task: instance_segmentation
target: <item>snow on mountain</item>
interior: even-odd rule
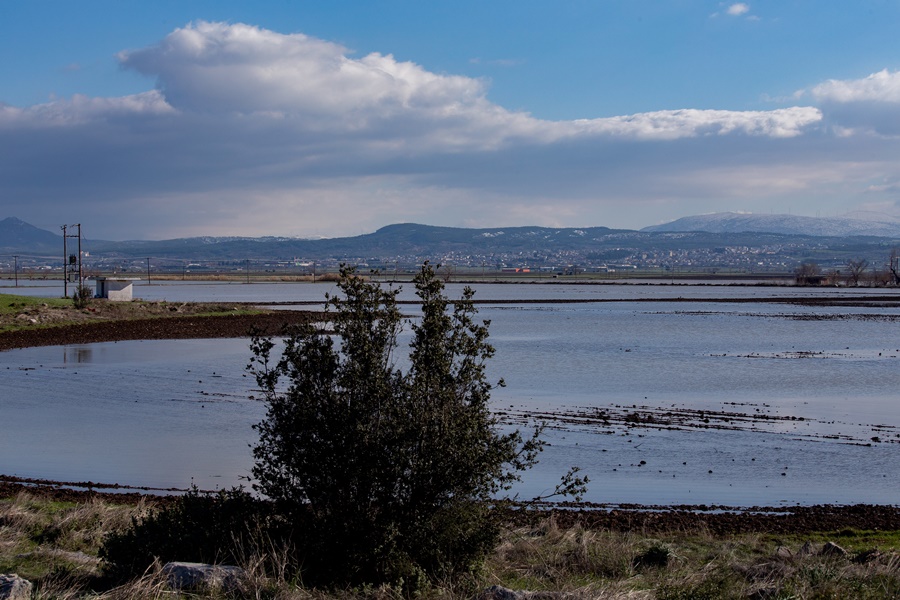
[[[796,235],[845,237],[854,236],[900,237],[900,222],[884,221],[875,221],[835,217],[821,218],[790,215],[772,215],[728,212],[684,217],[668,223],[642,228],[642,232],[687,232],[734,233],[751,232]]]

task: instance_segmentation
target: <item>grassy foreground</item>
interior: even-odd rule
[[[578,525],[560,529],[551,515],[536,520],[534,526],[507,528],[500,544],[479,571],[459,580],[438,582],[418,597],[451,600],[475,597],[479,591],[496,584],[517,590],[566,592],[543,597],[662,600],[720,598],[836,598],[879,599],[900,597],[900,532],[846,530],[777,536],[764,533],[718,536],[699,530],[646,534],[640,531],[589,530]],[[116,504],[107,499],[87,498],[81,501],[60,501],[26,492],[0,499],[0,573],[17,573],[35,583],[35,599],[153,599],[174,597],[158,567],[150,569],[143,578],[115,588],[104,578],[102,564],[96,557],[105,534],[121,529],[149,510],[154,500],[143,499],[136,504]],[[187,596],[197,598],[329,599],[334,598],[384,599],[402,597],[398,591],[389,587],[332,591],[309,589],[272,566],[279,564],[276,548],[269,557],[247,556],[241,565],[248,572],[239,589],[230,593],[212,590]],[[847,553],[822,551],[828,541],[838,543]]]

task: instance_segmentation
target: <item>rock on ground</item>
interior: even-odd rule
[[[829,541],[824,545],[819,554],[827,556],[847,556],[848,552],[843,548],[837,544],[833,542]]]
[[[16,574],[0,574],[0,600],[28,600],[31,596],[33,585],[31,582],[20,577]]]
[[[566,600],[578,598],[576,595],[566,592],[549,592],[515,591],[498,585],[494,585],[477,595],[474,600]]]
[[[236,566],[220,565],[213,565],[201,563],[181,562],[171,562],[164,565],[162,571],[167,577],[170,588],[174,590],[210,589],[220,589],[229,590],[237,587],[240,580],[246,574],[242,569]]]

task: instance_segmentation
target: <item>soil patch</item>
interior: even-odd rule
[[[585,528],[638,532],[642,534],[676,531],[705,531],[715,535],[739,534],[743,533],[794,534],[814,532],[834,532],[850,529],[892,531],[900,530],[900,508],[892,506],[868,505],[835,506],[830,505],[765,508],[764,507],[742,508],[698,506],[660,507],[630,507],[605,510],[588,507],[551,511],[559,526],[565,529],[578,524]],[[547,517],[547,511],[523,511],[513,514],[511,520],[518,524],[533,524]]]

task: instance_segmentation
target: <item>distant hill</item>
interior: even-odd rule
[[[685,217],[668,223],[642,228],[642,232],[686,232],[739,233],[752,232],[791,235],[835,237],[865,236],[884,237],[900,237],[900,222],[863,220],[846,218],[819,218],[779,214],[773,215],[725,212]]]
[[[689,218],[639,231],[594,227],[576,228],[504,227],[473,229],[409,224],[389,225],[367,235],[316,240],[279,237],[200,237],[153,241],[116,241],[88,240],[82,247],[90,256],[92,264],[112,268],[134,268],[134,262],[152,258],[185,264],[200,261],[223,263],[307,261],[335,265],[341,262],[374,266],[421,264],[422,260],[469,266],[525,265],[536,268],[555,268],[567,265],[589,265],[613,268],[711,266],[748,270],[765,266],[786,271],[802,261],[813,261],[839,268],[848,260],[864,258],[873,263],[884,260],[900,243],[900,226],[847,219],[815,219],[791,216],[723,214]],[[0,221],[0,254],[56,259],[62,255],[62,235],[36,228],[14,217]]]
[[[33,255],[48,254],[62,255],[62,236],[33,226],[15,217],[8,217],[0,221],[0,253],[8,254],[25,253]]]
[[[450,253],[476,253],[481,255],[494,253],[531,252],[538,250],[576,250],[612,235],[638,233],[630,230],[614,230],[606,227],[568,228],[521,227],[478,229],[440,227],[416,224],[397,224],[384,227],[372,233],[352,237],[319,239],[273,238],[188,238],[158,241],[102,242],[91,241],[92,252],[115,253],[125,256],[195,256],[208,259],[245,258],[265,257],[269,258],[314,257],[338,259],[342,257],[389,259],[399,256],[420,256],[431,259]]]

